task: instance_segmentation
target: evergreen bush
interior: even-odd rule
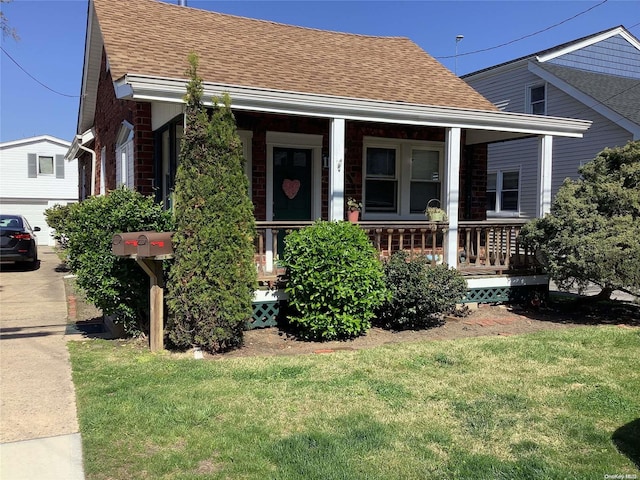
[[[111,252],[112,238],[115,233],[151,230],[162,231],[172,230],[171,217],[151,198],[125,188],[119,188],[104,196],[95,196],[78,203],[54,211],[54,215],[65,220],[61,223],[56,223],[59,234],[66,236],[66,253],[68,266],[77,277],[77,283],[84,291],[88,300],[102,310],[104,314],[114,316],[114,322],[122,325],[128,334],[149,333],[149,277],[133,260],[115,257]]]
[[[602,289],[598,296],[607,300],[616,289],[635,296],[640,294],[640,140],[628,143],[623,147],[607,148],[578,170],[582,177],[576,180],[566,179],[554,198],[550,214],[529,222],[522,228],[520,239],[523,244],[539,253],[538,258],[543,259],[548,273],[561,290],[576,288],[581,291],[594,284]]]
[[[197,75],[197,57],[193,54],[189,56],[190,68],[188,72],[191,79],[188,85],[185,133],[182,142],[175,184],[175,207],[176,230],[173,238],[175,255],[167,286],[167,302],[170,314],[168,329],[169,340],[178,348],[200,347],[209,352],[224,351],[241,345],[243,328],[247,319],[251,317],[253,296],[257,283],[253,241],[255,234],[255,223],[252,203],[248,196],[248,183],[243,166],[242,145],[237,133],[229,98],[226,94],[221,103],[215,98],[211,119],[202,103],[202,81]]]
[[[376,252],[362,229],[348,222],[335,222],[317,221],[314,225],[292,232],[286,237],[283,259],[289,277],[286,290],[289,296],[289,304],[296,311],[289,318],[291,324],[298,328],[301,338],[320,340],[347,339],[364,334],[370,327],[376,309],[386,298],[382,268]]]
[[[385,328],[401,330],[406,329],[416,329],[432,327],[441,323],[442,315],[453,311],[457,303],[463,299],[467,289],[465,280],[458,271],[445,265],[431,266],[430,262],[424,255],[410,258],[406,252],[399,251],[393,254],[384,266],[384,270],[386,285],[391,294],[391,298],[385,302],[378,312],[376,323]]]

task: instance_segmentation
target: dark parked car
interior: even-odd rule
[[[38,254],[37,253],[37,241],[34,232],[40,231],[40,227],[31,227],[25,217],[21,215],[4,214],[0,214],[0,262],[18,262],[26,264],[37,269]]]

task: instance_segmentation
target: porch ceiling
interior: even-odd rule
[[[592,122],[583,120],[495,111],[479,110],[360,99],[354,98],[262,89],[204,82],[203,98],[206,104],[211,104],[210,99],[228,93],[232,100],[232,107],[237,110],[317,117],[411,125],[435,126],[449,128],[461,128],[467,131],[466,144],[473,144],[502,141],[536,135],[548,135],[580,138]],[[116,94],[118,98],[167,103],[182,103],[186,90],[185,79],[160,78],[143,75],[127,75],[116,81]]]

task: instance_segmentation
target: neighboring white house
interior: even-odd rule
[[[64,156],[72,143],[53,137],[45,135],[8,142],[0,143],[0,212],[5,213],[13,213],[25,215],[32,227],[38,226],[42,229],[37,234],[39,245],[55,245],[52,233],[45,220],[44,211],[55,204],[64,205],[78,201],[78,173],[77,158],[70,161],[64,160]]]
[[[553,138],[552,192],[554,196],[566,177],[578,178],[578,167],[591,160],[606,147],[624,146],[628,141],[640,139],[640,41],[621,26],[576,40],[524,57],[463,76],[464,80],[505,112],[528,113],[557,117],[579,118],[593,121],[592,125],[582,138]],[[487,216],[532,217],[536,215],[537,193],[540,187],[539,162],[539,141],[532,138],[489,145],[488,156]]]

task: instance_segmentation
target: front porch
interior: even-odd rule
[[[526,220],[520,219],[504,219],[480,221],[459,221],[457,231],[453,231],[448,222],[410,221],[361,221],[358,225],[366,231],[379,256],[383,261],[395,252],[403,250],[411,256],[426,255],[433,265],[445,263],[452,247],[455,253],[455,267],[466,277],[468,289],[463,303],[486,303],[519,301],[545,295],[548,290],[548,279],[534,254],[519,242],[519,233]],[[260,288],[255,295],[253,320],[247,326],[253,328],[275,325],[282,304],[287,298],[283,290],[286,283],[286,269],[280,265],[278,252],[282,252],[282,242],[286,240],[287,233],[314,224],[310,221],[258,221],[255,245],[255,258]]]

